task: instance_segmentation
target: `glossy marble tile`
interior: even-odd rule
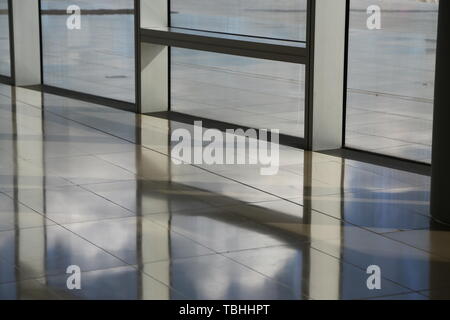
[[[3,253],[1,258],[0,256],[0,284],[14,283],[19,281],[21,280],[20,275],[17,268],[16,267],[12,262],[7,260],[7,258]]]
[[[139,264],[156,261],[169,261],[172,259],[205,255],[213,253],[211,250],[175,232],[171,231],[170,225],[166,228],[153,222],[150,220],[137,217],[112,219],[93,222],[79,223],[65,226],[71,231],[92,243],[98,247],[130,264]]]
[[[4,284],[0,284],[0,300],[61,300],[60,296],[48,286],[36,280],[24,280],[24,281],[8,283]]]
[[[4,194],[0,194],[0,231],[17,230],[36,227],[41,227],[47,225],[51,225],[55,223],[48,219],[43,215],[20,203],[19,204],[19,200],[15,200],[11,198]]]
[[[285,200],[280,200],[276,201],[263,202],[237,206],[224,207],[223,211],[232,213],[239,217],[262,226],[266,229],[268,234],[278,235],[284,243],[289,244],[324,239],[336,239],[340,238],[342,232],[349,231],[349,229],[357,227],[347,224],[345,224],[340,220],[325,214],[310,209],[306,209],[302,206]]]
[[[50,157],[77,156],[78,155],[95,155],[107,153],[131,151],[135,149],[135,145],[123,140],[87,127],[75,126],[72,124],[68,124],[65,128],[65,130],[70,132],[70,134],[58,132],[54,127],[49,126],[46,128],[45,137],[46,154]]]
[[[341,239],[337,240],[325,240],[312,242],[312,247],[340,259],[344,262],[366,269],[372,265],[380,266],[382,276],[387,279],[397,283],[413,291],[417,291],[448,286],[450,283],[450,260],[390,239],[384,236],[360,229],[352,229],[351,233],[348,232],[343,234]]]
[[[450,249],[448,245],[450,240],[450,229],[446,227],[441,227],[437,228],[434,226],[430,229],[420,230],[413,230],[401,232],[390,233],[386,234],[386,237],[395,240],[431,253],[450,260]]]
[[[61,159],[56,158],[48,159],[46,162],[46,167],[49,172],[64,178],[75,184],[82,184],[99,183],[120,180],[134,180],[135,176],[133,173],[93,156],[79,156],[77,157],[73,157]]]
[[[312,248],[307,243],[299,248],[287,247],[274,247],[227,253],[226,256],[256,271],[289,287],[295,292],[300,292],[312,299],[327,300],[352,299],[363,299],[373,297],[407,292],[408,290],[386,279],[381,279],[381,290],[369,290],[367,286],[367,275],[365,271],[349,264],[341,262],[337,259]]]
[[[264,225],[247,219],[236,214],[227,208],[211,209],[197,210],[189,212],[180,212],[169,214],[165,213],[161,214],[148,215],[145,219],[149,219],[178,233],[208,248],[217,252],[225,252],[230,251],[264,247],[283,244],[287,241],[294,243],[301,241],[301,239]]]
[[[71,232],[59,226],[47,226],[41,227],[25,229],[18,231],[6,231],[0,232],[0,247],[4,261],[10,264],[10,268],[18,268],[17,281],[51,275],[65,274],[68,267],[72,265],[76,265],[80,267],[82,271],[86,271],[121,266],[125,265],[125,263]]]
[[[390,232],[400,230],[422,229],[430,226],[430,217],[421,214],[422,211],[427,210],[429,205],[427,201],[420,201],[417,193],[407,190],[391,190],[383,189],[383,190],[361,193],[345,193],[341,195],[319,196],[313,197],[311,201],[311,207],[316,210],[355,225],[381,233]]]
[[[82,187],[96,194],[133,212],[137,215],[145,215],[159,213],[192,210],[212,207],[207,200],[209,194],[180,184],[163,181],[136,180],[115,182],[103,184],[89,184]]]
[[[285,300],[290,299],[304,299],[300,291],[293,290],[281,284],[220,255],[206,256],[191,258],[145,264],[143,269],[145,273],[167,284],[169,284],[175,289],[191,299],[208,300],[235,299],[239,300],[246,299],[250,296],[254,299],[258,300],[277,299]]]
[[[276,196],[237,182],[215,174],[213,173],[206,172],[202,174],[176,176],[172,178],[172,181],[194,188],[206,191],[209,193],[217,194],[224,198],[228,198],[244,202],[257,202],[275,200],[279,200]]]
[[[70,181],[59,176],[48,172],[45,167],[43,161],[32,161],[24,160],[16,156],[10,156],[12,157],[5,161],[3,166],[0,166],[0,191],[5,191],[22,190],[30,188],[32,189],[37,188],[42,188],[44,185],[49,186],[62,186],[73,185]]]
[[[41,189],[31,189],[21,190],[18,197],[18,201],[37,212],[41,213],[43,217],[60,224],[106,219],[121,217],[132,216],[133,212],[117,205],[108,200],[85,189],[79,186],[68,186],[66,187],[52,187]],[[7,193],[12,197],[15,193]]]
[[[166,155],[150,150],[144,148],[136,147],[133,151],[125,153],[108,153],[99,155],[98,157],[106,161],[132,172],[141,178],[146,180],[165,181],[170,179],[171,173],[171,158]],[[195,168],[189,165],[181,165],[188,170],[194,172]]]
[[[133,266],[124,266],[115,268],[98,270],[80,273],[80,290],[69,290],[67,287],[67,275],[49,276],[51,277],[41,278],[37,280],[42,286],[48,288],[57,294],[59,299],[70,300],[164,300],[175,299],[181,295],[160,282],[143,273]]]

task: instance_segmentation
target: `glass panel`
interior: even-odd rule
[[[172,48],[171,71],[171,110],[205,118],[255,128],[280,129],[280,133],[298,137],[304,137],[304,66],[297,64],[243,57],[178,48]]]
[[[64,0],[42,0],[42,26],[44,83],[57,87],[128,102],[135,102],[135,61],[134,24],[134,0],[99,0],[95,1],[87,0],[68,1]],[[70,5],[78,5],[81,10],[80,29],[69,29],[66,24],[71,15],[66,13]]]
[[[0,0],[0,75],[7,76],[11,76],[11,66],[9,30],[8,2],[8,0]]]
[[[211,31],[254,36],[301,41],[306,41],[306,6],[307,0],[279,0],[277,1],[269,0],[171,0],[171,26]]]
[[[381,10],[381,29],[369,30],[367,25],[369,1],[352,0],[350,16],[348,86],[346,145],[351,147],[423,162],[431,162],[432,117],[433,109],[434,75],[438,9],[438,0],[418,1],[413,0],[381,1],[370,1],[370,5],[378,5]]]

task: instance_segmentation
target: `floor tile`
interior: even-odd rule
[[[48,226],[50,227],[23,229],[18,232],[10,231],[0,232],[0,242],[2,257],[5,261],[15,265],[18,270],[18,279],[22,280],[42,277],[46,275],[52,275],[65,274],[68,267],[72,265],[76,265],[80,267],[82,271],[87,271],[105,268],[115,267],[125,265],[125,263],[69,231],[59,226]]]
[[[134,174],[119,167],[111,164],[94,156],[79,156],[77,157],[73,157],[61,159],[57,159],[55,158],[47,160],[46,165],[47,170],[51,173],[56,174],[70,181],[75,184],[80,184],[99,183],[120,180],[132,180],[135,178]]]
[[[0,284],[0,300],[59,300],[61,299],[59,295],[46,285],[41,283],[36,280],[24,280],[24,281],[2,284]]]
[[[180,184],[162,181],[155,181],[139,180],[137,181],[127,181],[102,184],[94,184],[82,186],[86,189],[90,191],[139,215],[145,215],[158,213],[173,212],[206,208],[213,206],[208,203],[209,193],[190,188]]]
[[[245,185],[211,173],[206,173],[202,174],[176,176],[172,178],[172,181],[187,186],[206,191],[210,193],[219,195],[225,198],[230,198],[235,201],[250,202],[255,202],[277,200],[275,196],[250,187]]]
[[[368,275],[362,270],[346,263],[342,263],[337,259],[314,249],[305,244],[301,249],[289,247],[274,247],[227,253],[226,256],[268,277],[284,284],[296,292],[300,292],[312,299],[327,300],[350,299],[360,299],[391,294],[408,292],[408,290],[386,279],[381,279],[381,290],[369,290],[367,286]]]
[[[351,229],[351,232],[344,232],[341,239],[337,240],[325,240],[312,242],[312,247],[342,260],[343,261],[359,267],[365,269],[373,265],[381,267],[381,276],[411,290],[416,291],[445,286],[450,284],[450,274],[448,271],[450,267],[450,260],[445,259],[426,252],[362,229]]]
[[[6,166],[0,167],[0,191],[5,191],[22,190],[32,188],[42,188],[45,186],[60,186],[73,185],[70,181],[48,171],[42,160],[41,162],[32,160],[25,160],[15,157],[11,159],[12,164]]]
[[[132,212],[115,204],[104,198],[82,188],[78,186],[63,187],[40,189],[28,189],[21,192],[19,198],[20,202],[38,212],[50,220],[60,224],[67,223],[71,223],[120,217],[133,216]]]
[[[287,244],[292,243],[325,239],[339,239],[344,229],[354,228],[356,227],[344,223],[340,220],[319,212],[311,210],[297,204],[283,200],[262,202],[245,205],[227,207],[222,209],[223,212],[229,212],[234,214],[240,218],[244,218],[252,222],[266,227],[267,231],[263,231],[268,234],[272,234]]]
[[[205,255],[213,253],[211,250],[174,232],[169,229],[155,223],[150,220],[137,217],[113,219],[92,222],[81,223],[66,225],[68,229],[129,264],[139,264],[170,259]]]
[[[151,263],[144,266],[144,272],[152,277],[172,286],[176,290],[180,292],[191,299],[208,300],[235,299],[235,300],[248,299],[262,300],[273,299],[279,299],[283,300],[292,299],[303,299],[301,292],[297,292],[286,287],[266,277],[224,257],[219,255],[213,255],[184,259],[179,259],[171,261]]]
[[[430,226],[430,218],[421,214],[428,206],[428,202],[423,201],[419,201],[415,194],[408,194],[409,190],[380,190],[371,192],[357,193],[346,193],[341,195],[319,196],[313,197],[311,203],[311,207],[315,210],[356,225],[379,233],[390,232],[398,230],[406,230],[426,228]]]
[[[13,199],[4,194],[0,194],[0,231],[17,230],[26,228],[41,227],[45,225],[51,225],[55,223],[48,219],[43,215],[23,205],[16,200]]]
[[[385,235],[387,237],[391,239],[395,240],[431,253],[450,260],[450,249],[448,245],[450,240],[450,232],[449,228],[443,227],[439,229],[423,230],[414,230],[399,232],[389,233]]]
[[[217,252],[225,252],[229,251],[264,247],[283,244],[289,242],[295,243],[303,240],[293,236],[284,234],[278,230],[239,216],[226,208],[214,209],[199,210],[188,212],[180,212],[169,214],[156,214],[147,216],[146,219],[149,219],[178,233],[204,246]]]
[[[61,299],[68,300],[167,300],[179,295],[167,286],[145,274],[139,271],[135,267],[129,266],[113,268],[80,273],[80,289],[68,289],[67,284],[69,275],[62,275],[54,276],[38,279],[41,284],[55,292]]]
[[[13,261],[8,260],[8,255],[3,253],[0,259],[0,284],[15,282],[21,281],[20,275]],[[4,248],[4,244],[0,244],[0,248]],[[0,236],[1,238],[1,234],[0,232]]]

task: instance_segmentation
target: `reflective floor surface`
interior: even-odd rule
[[[258,165],[199,165],[175,164],[171,156],[170,132],[176,128],[192,129],[187,125],[135,114],[25,89],[0,85],[0,299],[439,299],[450,298],[450,231],[434,225],[429,216],[429,177],[286,147],[280,147],[280,168],[275,176],[261,176]],[[381,290],[368,290],[366,269],[372,265],[379,266],[381,271]],[[81,269],[81,290],[69,290],[67,268],[74,265]]]

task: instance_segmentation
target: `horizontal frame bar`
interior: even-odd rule
[[[0,75],[0,83],[6,84],[9,85],[14,85],[14,79],[11,77]]]
[[[275,44],[223,38],[212,36],[213,32],[210,32],[211,36],[201,35],[172,31],[173,29],[169,29],[169,31],[154,29],[145,29],[141,28],[140,32],[141,36],[140,38],[141,42],[184,48],[205,51],[264,59],[302,64],[307,64],[307,49],[300,47],[280,45]]]

